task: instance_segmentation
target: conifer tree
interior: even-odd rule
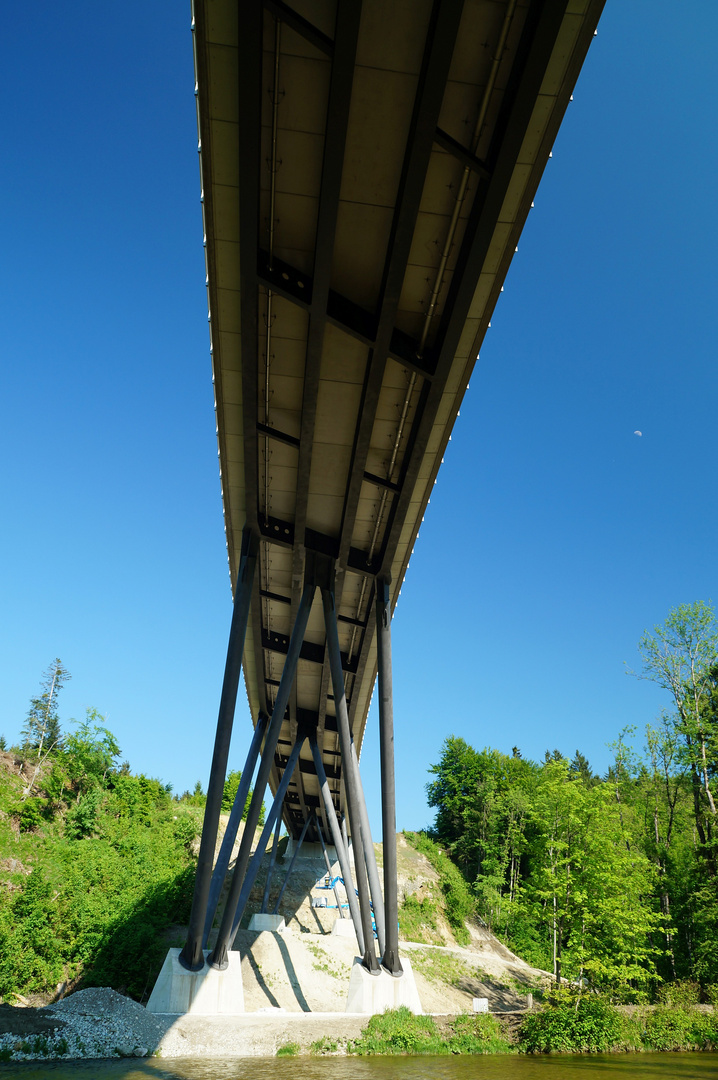
[[[71,677],[69,672],[64,668],[60,659],[56,658],[44,674],[40,695],[31,699],[30,706],[22,733],[24,750],[37,750],[39,757],[53,747],[59,746],[61,738],[57,701],[59,693],[63,686]]]

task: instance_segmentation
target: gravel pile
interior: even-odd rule
[[[144,1057],[153,1052],[165,1031],[165,1026],[136,1002],[108,988],[92,988],[76,993],[42,1010],[45,1015],[44,1031],[28,1030],[23,1036],[13,1032],[0,1034],[0,1060],[26,1060],[46,1058],[99,1058]],[[56,1019],[56,1025],[48,1030],[47,1018]],[[28,1028],[35,1026],[30,1021]]]

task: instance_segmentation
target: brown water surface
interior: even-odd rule
[[[322,1058],[300,1057],[295,1058],[193,1059],[54,1062],[13,1063],[0,1065],[0,1075],[25,1080],[330,1080],[487,1080],[635,1080],[718,1080],[718,1054],[711,1053],[600,1055],[592,1056],[511,1056]]]

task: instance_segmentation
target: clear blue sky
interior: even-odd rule
[[[678,603],[718,597],[716,571],[716,233],[715,44],[718,10],[697,0],[609,0],[532,210],[446,456],[394,620],[399,827],[421,827],[431,820],[422,790],[447,734],[539,759],[546,748],[583,752],[600,772],[609,764],[607,744],[629,722],[641,729],[667,703],[655,687],[626,677],[623,665],[637,666],[636,641]],[[73,675],[59,702],[63,724],[93,705],[103,712],[131,765],[183,789],[207,780],[231,604],[221,511],[208,346],[188,4],[155,0],[136,18],[119,5],[79,2],[69,7],[43,1],[5,11],[3,199],[1,439],[0,732],[15,740],[46,665],[59,655]],[[363,757],[365,781],[378,831],[374,718]],[[232,763],[241,765],[250,727],[241,691]]]

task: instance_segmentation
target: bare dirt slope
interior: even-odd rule
[[[356,939],[330,933],[339,915],[333,890],[326,888],[326,867],[321,857],[298,858],[279,907],[288,927],[284,933],[251,932],[246,928],[252,913],[260,909],[269,859],[267,854],[234,946],[241,951],[246,1011],[282,1008],[287,1011],[342,1012],[345,1008],[350,970],[357,952]],[[470,944],[460,948],[440,910],[431,926],[421,934],[422,942],[406,941],[400,926],[402,949],[410,956],[424,1012],[451,1013],[471,1010],[473,997],[487,997],[492,1011],[509,1011],[525,1007],[526,993],[541,983],[547,974],[529,966],[500,943],[488,930],[477,925],[469,925]],[[420,897],[436,894],[438,875],[425,856],[413,849],[400,834],[398,838],[399,901],[413,893]],[[272,879],[268,911],[272,911],[290,860],[282,853]],[[346,892],[340,884],[340,901],[345,902]],[[377,855],[381,861],[381,846],[377,844]],[[331,873],[340,874],[336,863]]]

